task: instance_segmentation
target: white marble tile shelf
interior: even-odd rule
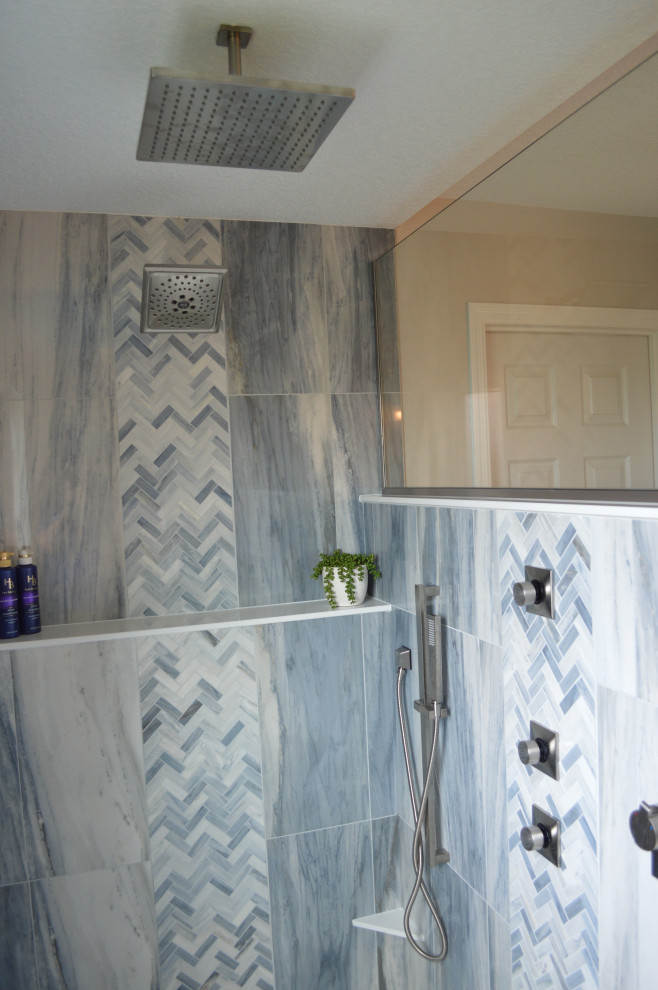
[[[371,915],[353,919],[352,926],[398,937],[406,938],[404,927],[404,908],[397,908]],[[416,926],[412,922],[411,927],[412,935],[417,939],[422,939],[422,935],[416,930]]]
[[[61,625],[45,626],[38,634],[0,641],[0,652],[15,651],[51,646],[59,646],[157,635],[221,630],[230,628],[319,619],[328,619],[374,612],[386,612],[391,610],[391,605],[373,598],[369,598],[360,606],[331,609],[326,599],[320,600],[161,616],[145,616]]]
[[[482,498],[463,496],[437,495],[433,497],[428,495],[418,497],[394,495],[368,494],[359,496],[359,502],[364,503],[443,508],[449,507],[466,508],[500,509],[527,513],[531,512],[591,516],[652,519],[658,518],[658,505],[629,500],[628,504],[590,501],[546,500],[532,499],[529,495],[527,499],[497,498]]]

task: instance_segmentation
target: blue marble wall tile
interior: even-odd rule
[[[375,261],[373,267],[377,336],[378,363],[379,369],[379,387],[382,393],[400,393],[399,336],[398,332],[395,254],[394,250],[389,250]]]
[[[613,690],[623,691],[653,703],[658,704],[658,674],[656,670],[655,655],[658,648],[658,595],[656,591],[658,543],[658,521],[649,519],[604,519],[593,520],[593,564],[592,568],[594,587],[593,610],[595,644],[597,655],[596,677],[598,683]]]
[[[614,990],[622,986],[639,987],[640,906],[639,889],[641,868],[650,875],[650,856],[640,851],[632,841],[628,825],[628,817],[642,799],[653,802],[654,798],[643,794],[639,787],[638,760],[643,758],[638,745],[638,726],[641,704],[627,695],[599,687],[597,698],[599,760],[598,775],[600,818],[599,824],[600,844],[599,864],[602,895],[599,912],[599,990]]]
[[[461,990],[465,988],[490,988],[490,971],[488,925],[488,909],[484,900],[471,889],[449,864],[432,870],[431,888],[437,899],[447,930],[449,950],[446,959],[440,965],[439,990]],[[503,983],[494,990],[508,990]]]
[[[510,921],[513,949],[513,987],[534,987],[539,982],[595,988],[598,982],[598,946],[597,917],[599,892],[597,823],[598,819],[598,766],[595,709],[595,660],[592,631],[591,536],[589,519],[559,515],[498,511],[503,638],[510,887]],[[555,621],[534,617],[513,603],[512,587],[526,563],[554,568],[556,594]],[[532,803],[553,812],[562,822],[562,869],[553,869],[540,858],[522,849],[519,830],[530,821]],[[519,762],[516,744],[528,736],[530,718],[560,733],[560,780],[556,782]]]
[[[272,394],[329,391],[329,374],[322,251],[322,228],[314,225],[221,221],[224,263],[228,269],[227,333],[228,333],[229,394]]]
[[[238,986],[263,990],[272,986],[272,958],[264,831],[256,681],[252,630],[235,628],[218,636],[203,634],[150,637],[138,642],[144,750],[160,957],[160,990],[176,990],[180,987],[224,988]]]
[[[320,551],[331,552],[335,547],[330,399],[328,395],[296,395],[287,396],[233,397],[230,401],[240,602],[241,606],[322,598],[322,589],[309,577]]]
[[[656,582],[658,578],[658,520],[633,520],[633,591],[636,644],[637,696],[654,704],[658,704],[658,665],[655,660],[658,649],[658,594]]]
[[[414,885],[415,879],[411,857],[413,830],[398,817],[376,819],[372,822],[373,860],[375,899],[375,911],[380,912],[406,906]],[[379,990],[397,990],[401,987],[420,990],[433,987],[437,964],[423,959],[405,939],[384,935],[377,935],[377,960],[379,983]],[[439,937],[436,933],[432,919],[423,897],[420,893],[412,912],[412,923],[422,934],[421,945],[429,951],[437,953],[440,949]]]
[[[488,919],[490,984],[490,990],[510,990],[512,981],[511,964],[511,936],[509,923],[488,905],[487,909]]]
[[[421,576],[424,583],[436,583],[440,588],[439,609],[447,625],[491,643],[501,644],[501,616],[499,598],[489,590],[498,587],[498,569],[496,519],[494,511],[456,508],[420,508],[418,512],[418,532]]]
[[[486,843],[482,843],[481,824],[484,819],[484,779],[481,697],[481,665],[480,642],[445,626],[443,630],[445,677],[446,699],[451,715],[441,724],[439,740],[438,775],[440,791],[441,842],[450,854],[450,864],[468,883],[484,897],[486,890]],[[464,781],[469,781],[469,790],[465,790]]]
[[[332,418],[333,422],[332,445],[334,492],[336,526],[336,545],[349,552],[371,552],[365,542],[363,509],[359,501],[359,495],[379,492],[381,485],[378,434],[378,410],[376,396],[367,394],[332,395]]]
[[[1,416],[2,447],[1,484],[3,538],[13,548],[31,542],[41,570],[42,620],[45,624],[121,615],[124,602],[122,564],[117,560],[116,545],[120,534],[114,406],[114,374],[108,278],[107,220],[104,216],[28,212],[3,215],[0,225],[0,280],[6,304],[3,330],[0,393],[4,400]],[[23,398],[23,406],[6,400]]]
[[[268,861],[273,930],[276,986],[290,990],[376,990],[375,934],[352,926],[352,919],[373,913],[373,886],[370,822],[354,824],[268,840]]]
[[[479,641],[478,659],[479,663],[479,690],[475,705],[479,712],[482,773],[483,820],[486,824],[487,839],[485,846],[486,885],[484,895],[489,905],[505,919],[509,918],[509,875],[507,829],[507,802],[505,736],[505,706],[502,649]]]
[[[9,886],[0,886],[0,985],[7,990],[37,990],[37,979],[30,893],[29,886],[26,882]]]
[[[0,659],[0,818],[2,823],[0,847],[0,885],[17,883],[27,878],[20,788],[19,779],[12,675],[11,670],[11,657],[9,653],[2,653]]]
[[[651,920],[656,904],[658,882],[651,876],[651,856],[633,844],[628,825],[629,813],[637,808],[641,799],[654,804],[657,784],[655,749],[651,742],[658,730],[658,706],[601,687],[598,692],[600,831],[600,871],[601,895],[599,925],[600,958],[599,967],[599,990],[615,990],[619,987],[649,987],[655,982],[656,962],[655,926]]]
[[[4,302],[3,321],[3,330],[0,336],[0,397],[5,400],[24,398],[23,354],[23,340],[25,329],[23,314],[24,297],[15,268],[17,257],[21,256],[21,244],[23,225],[29,215],[16,211],[1,211],[0,216],[0,293]]]
[[[392,230],[326,226],[322,230],[331,384],[331,391],[339,393],[377,392],[377,363],[376,359],[372,261],[393,246]]]
[[[637,689],[636,660],[636,634],[637,618],[635,610],[636,597],[639,601],[643,616],[652,596],[650,590],[643,585],[637,590],[634,583],[635,553],[633,542],[633,523],[632,519],[595,517],[591,519],[592,535],[592,617],[597,683],[610,689],[635,694]]]
[[[20,772],[30,878],[84,872],[118,864],[132,863],[148,859],[148,831],[140,727],[137,675],[133,642],[123,642],[28,650],[11,654],[15,693]]]
[[[115,406],[112,398],[40,400],[26,405],[26,445],[28,453],[27,477],[32,544],[39,569],[42,624],[52,624],[120,617],[125,609],[125,583],[121,531],[120,503],[115,424]]]
[[[81,990],[92,987],[96,990],[158,990],[157,946],[151,877],[148,864],[137,863],[110,870],[100,870],[80,875],[45,878],[32,884],[39,990]]]
[[[420,581],[418,564],[416,511],[405,506],[384,504],[363,503],[367,551],[376,554],[382,577],[374,583],[374,595],[379,598],[408,611],[415,611],[414,585]]]
[[[236,607],[237,595],[225,331],[222,321],[218,334],[139,334],[142,269],[145,264],[219,265],[222,258],[218,223],[196,219],[117,217],[110,220],[112,286],[121,490],[129,610],[131,615],[176,613]]]
[[[361,629],[360,616],[348,616],[321,623],[310,621],[259,627],[256,631],[256,642],[266,835],[270,837],[367,819],[369,815],[367,758]]]
[[[0,532],[4,549],[16,550],[22,546],[31,544],[26,468],[27,462],[25,440],[24,401],[0,401]]]
[[[418,681],[415,617],[408,612],[395,608],[390,612],[363,616],[363,640],[371,817],[376,818],[400,814],[409,824],[413,823],[397,709],[397,671],[394,654],[397,647],[405,645],[412,649],[412,669],[404,675],[403,696],[417,783],[422,772],[420,740],[420,719],[413,707],[413,701],[419,696]]]
[[[635,846],[636,862],[639,871],[637,907],[638,927],[638,986],[651,986],[656,978],[657,952],[655,926],[651,922],[656,906],[658,881],[652,876],[650,868],[650,857]],[[651,794],[655,795],[658,787],[658,764],[653,743],[658,734],[658,705],[639,702],[637,706],[637,744],[636,755],[638,800],[645,800],[657,804],[655,797],[645,797]],[[626,910],[629,906],[628,896],[618,904],[618,918],[621,926],[630,926],[633,932],[633,908]],[[619,800],[615,796],[615,802],[619,808]],[[622,820],[626,816],[620,812]]]
[[[20,237],[16,261],[16,291],[20,301],[23,336],[23,367],[25,379],[25,397],[36,399],[71,398],[95,398],[114,395],[114,376],[109,279],[107,217],[93,214],[25,213],[20,215]]]
[[[107,396],[113,394],[113,370],[109,292],[107,281],[107,218],[100,215],[19,212],[3,214],[0,226],[0,277],[5,302],[2,346],[3,366],[0,391],[4,398],[63,398]]]

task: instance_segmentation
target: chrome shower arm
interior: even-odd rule
[[[245,26],[238,26],[222,24],[218,31],[216,42],[217,46],[227,47],[228,51],[228,66],[229,74],[241,76],[241,50],[247,47],[253,33],[253,29]]]

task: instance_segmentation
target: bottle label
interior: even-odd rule
[[[19,622],[18,599],[15,590],[0,593],[0,638],[13,638],[19,635]]]
[[[17,571],[19,590],[20,630],[22,634],[32,634],[37,633],[41,630],[37,570],[33,564],[19,564]]]

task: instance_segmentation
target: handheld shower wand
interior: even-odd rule
[[[447,710],[435,699],[431,704],[431,714],[427,711],[427,716],[434,724],[420,802],[417,802],[409,749],[408,733],[402,696],[403,681],[407,670],[411,668],[411,650],[403,646],[396,649],[396,664],[398,668],[397,685],[397,703],[407,777],[415,826],[412,849],[412,858],[415,874],[415,883],[404,912],[404,928],[407,939],[416,952],[428,961],[443,961],[447,955],[448,945],[446,929],[437,907],[424,882],[423,875],[426,856],[423,848],[422,833],[427,813],[429,792],[432,781],[438,741],[438,730],[441,717],[447,715]],[[428,906],[441,937],[441,949],[439,953],[433,954],[427,951],[418,943],[411,930],[410,918],[413,907],[419,892],[421,892]],[[438,850],[437,862],[445,862],[449,858],[446,850]],[[430,705],[426,701],[419,703],[426,709],[430,709]]]

